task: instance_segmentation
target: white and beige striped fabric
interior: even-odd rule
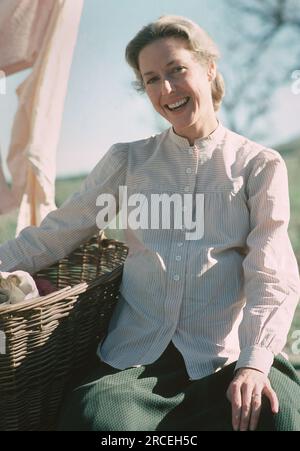
[[[49,214],[39,228],[26,228],[17,239],[0,246],[1,271],[21,270],[32,272],[48,265],[67,254],[97,230],[96,218],[100,211],[96,201],[100,194],[112,193],[118,201],[119,186],[126,186],[128,198],[135,194],[144,194],[140,212],[145,220],[145,207],[150,206],[152,194],[180,194],[182,199],[192,198],[193,215],[201,225],[201,234],[187,240],[187,227],[178,228],[173,221],[169,228],[152,227],[150,215],[148,228],[135,228],[130,221],[124,232],[129,254],[125,262],[120,300],[114,312],[107,335],[99,346],[98,353],[101,359],[112,366],[120,369],[154,362],[163,352],[171,340],[183,355],[190,379],[197,379],[213,373],[237,359],[237,367],[253,367],[268,374],[274,356],[283,349],[300,292],[299,275],[296,260],[288,237],[289,205],[287,173],[284,161],[276,151],[267,149],[219,125],[216,130],[206,138],[197,139],[192,148],[186,139],[175,134],[172,128],[162,133],[140,141],[113,145],[86,180],[79,192],[75,194],[59,209]],[[195,202],[196,194],[202,195],[199,205]],[[124,207],[124,197],[118,202],[118,208]],[[173,216],[178,216],[178,204],[173,211]],[[127,208],[128,219],[133,209]],[[181,207],[183,212],[187,205],[183,202]],[[200,204],[200,215],[196,210]]]

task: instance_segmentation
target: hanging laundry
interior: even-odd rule
[[[0,154],[0,194],[1,192],[0,199],[0,215],[5,214],[18,207],[18,203],[14,197],[12,192],[9,187],[6,181],[2,167],[1,152]]]

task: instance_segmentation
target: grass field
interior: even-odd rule
[[[289,184],[291,208],[291,217],[289,229],[289,234],[300,266],[300,185],[299,181],[300,167],[300,142],[298,150],[294,151],[283,149],[282,153],[285,159],[287,165],[289,176]],[[67,179],[58,179],[56,183],[56,202],[59,207],[67,197],[78,189],[84,177],[76,177]],[[5,241],[14,237],[15,232],[17,213],[13,213],[4,215],[0,218],[0,244]],[[300,342],[298,348],[299,354],[291,351],[295,341],[292,337],[292,333],[300,332],[300,307],[298,307],[290,332],[286,351],[295,362],[300,364]],[[122,235],[117,232],[108,231],[108,235],[118,239],[122,239]]]

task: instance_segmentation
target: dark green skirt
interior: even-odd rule
[[[61,413],[58,430],[73,431],[213,431],[232,431],[231,420],[231,405],[226,397],[226,391],[232,379],[235,364],[230,364],[217,373],[198,380],[190,381],[181,355],[171,342],[166,350],[157,361],[152,364],[124,370],[118,370],[98,360],[90,375],[76,388],[69,393]],[[277,357],[269,374],[272,386],[279,398],[280,410],[277,415],[272,415],[268,400],[264,399],[258,430],[277,431],[300,431],[300,381],[292,366],[282,357]]]

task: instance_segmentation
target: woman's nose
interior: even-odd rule
[[[167,79],[163,79],[162,82],[161,91],[163,95],[168,94],[175,91],[174,85]]]

